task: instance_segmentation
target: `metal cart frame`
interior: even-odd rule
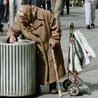
[[[71,96],[75,96],[79,94],[80,90],[80,88],[79,87],[83,85],[87,86],[87,89],[89,90],[86,90],[84,89],[85,92],[90,95],[91,93],[89,88],[84,81],[80,78],[79,78],[77,73],[75,69],[74,60],[74,53],[73,49],[74,41],[74,34],[73,36],[74,28],[74,24],[72,23],[70,24],[69,37],[69,41],[71,37],[72,42],[71,40],[72,44],[72,69],[73,69],[71,73],[69,70],[69,68],[68,69],[68,79],[64,80],[63,85],[63,86],[68,92]],[[72,83],[69,79],[69,74],[70,72],[73,76],[78,78],[79,82],[77,83]],[[69,64],[67,66],[69,67]]]

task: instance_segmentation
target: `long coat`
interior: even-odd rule
[[[58,23],[56,19],[54,18],[53,14],[49,11],[47,11],[43,9],[33,6],[32,7],[32,11],[36,10],[36,12],[37,18],[33,24],[33,30],[32,28],[30,32],[28,29],[28,27],[31,25],[29,24],[22,23],[20,18],[18,16],[16,23],[11,27],[9,29],[7,33],[7,39],[12,35],[16,36],[16,37],[20,35],[21,33],[23,34],[25,39],[32,40],[36,42],[36,65],[37,77],[40,83],[41,84],[45,84],[50,83],[48,84],[55,82],[56,80],[56,76],[54,68],[53,58],[52,56],[51,47],[49,46],[49,42],[50,40],[54,41],[58,43],[56,47],[54,48],[56,63],[57,63],[57,67],[58,75],[59,79],[60,79],[65,76],[65,70],[63,57],[60,43],[61,34],[62,34]],[[27,5],[29,6],[25,5],[27,6],[23,9],[27,11],[26,8],[31,6]],[[27,13],[28,15],[28,12]]]

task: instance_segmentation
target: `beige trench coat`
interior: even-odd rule
[[[55,47],[54,51],[55,49],[55,54],[57,66],[57,68],[59,79],[60,79],[65,76],[65,70],[63,57],[61,48],[60,43],[61,31],[59,25],[57,21],[54,17],[50,11],[47,11],[43,9],[33,6],[32,5],[32,10],[34,9],[38,9],[36,10],[37,12],[37,18],[34,23],[33,26],[34,24],[34,29],[32,31],[28,31],[28,28],[29,24],[21,23],[21,20],[18,16],[16,23],[11,27],[9,29],[7,33],[7,39],[12,35],[16,36],[16,37],[20,35],[21,33],[23,34],[25,39],[32,40],[36,42],[36,62],[37,78],[39,78],[40,85],[41,84],[45,84],[50,83],[48,84],[55,82],[56,80],[56,75],[55,73],[53,60],[52,55],[51,49],[49,45],[49,40],[52,40],[58,43],[59,44]]]

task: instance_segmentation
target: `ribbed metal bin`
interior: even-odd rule
[[[20,42],[13,44],[3,43],[5,42],[0,43],[0,96],[22,96],[33,95],[35,92],[35,82],[36,84],[35,77],[35,53],[36,49],[35,46],[35,42],[33,41],[21,40]]]

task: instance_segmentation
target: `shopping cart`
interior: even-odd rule
[[[90,95],[91,93],[89,88],[84,81],[80,78],[79,79],[78,73],[75,68],[75,62],[74,64],[75,56],[75,52],[79,52],[74,50],[76,49],[73,47],[77,47],[75,45],[77,44],[73,33],[74,33],[75,29],[74,31],[74,24],[72,23],[70,24],[69,37],[69,42],[68,57],[68,62],[67,66],[68,72],[68,79],[64,80],[63,85],[64,89],[66,89],[71,96],[77,96],[78,95],[80,91],[80,87],[84,85],[87,87],[87,90],[84,89],[85,92]],[[80,60],[81,66],[83,62],[82,59],[82,54],[78,54],[80,53],[77,54],[81,57]],[[70,72],[69,68],[70,70],[70,63],[69,65],[70,61],[72,66],[71,67],[72,70]],[[79,47],[78,45],[78,47],[77,50]],[[70,53],[71,51],[71,55]]]

